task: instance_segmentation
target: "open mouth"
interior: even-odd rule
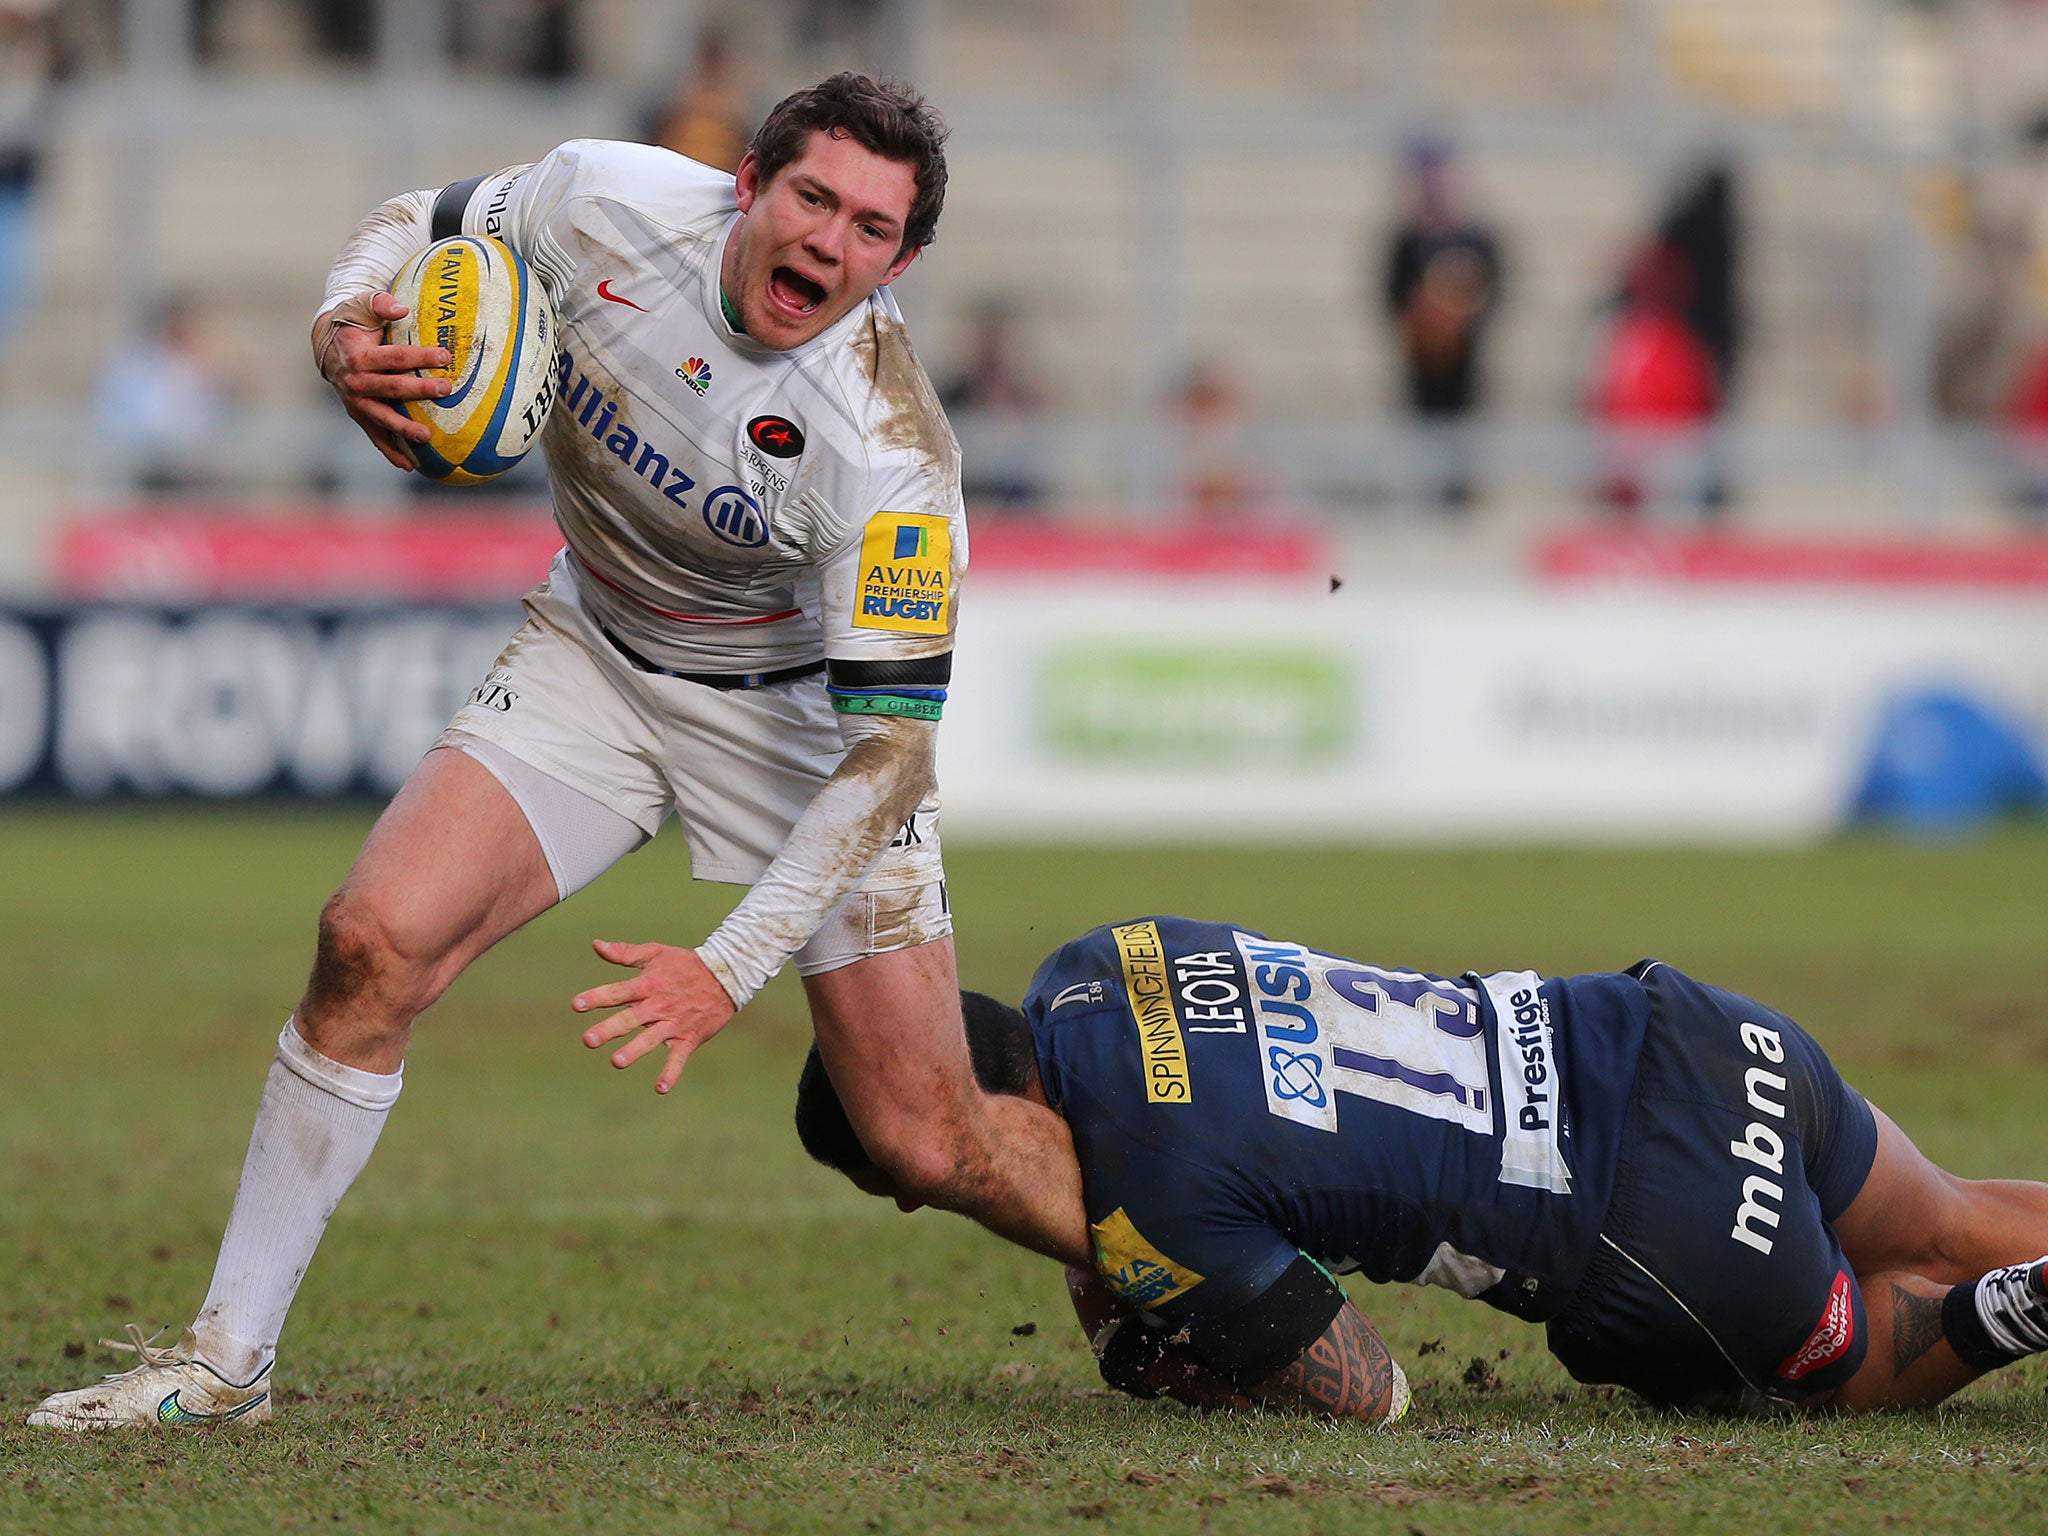
[[[779,304],[798,313],[808,314],[816,310],[826,296],[826,290],[822,285],[786,266],[777,266],[771,273],[769,287],[772,295]]]

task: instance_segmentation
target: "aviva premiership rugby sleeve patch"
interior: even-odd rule
[[[922,635],[942,635],[949,631],[953,568],[949,520],[937,515],[883,512],[869,519],[862,540],[859,583],[852,622],[856,628]]]
[[[1103,1220],[1090,1226],[1095,1265],[1110,1290],[1127,1304],[1143,1309],[1155,1307],[1184,1293],[1203,1282],[1205,1276],[1179,1265],[1151,1245],[1136,1228],[1121,1206]]]

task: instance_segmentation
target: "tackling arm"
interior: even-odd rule
[[[739,1008],[818,930],[829,913],[859,884],[891,838],[930,793],[935,781],[936,724],[898,716],[840,715],[839,722],[849,749],[839,765],[817,792],[781,850],[747,895],[696,952]]]

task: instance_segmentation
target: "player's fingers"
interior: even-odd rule
[[[396,441],[398,434],[366,416],[363,412],[351,408],[348,413],[383,457],[395,467],[409,472],[415,468],[413,461],[407,457]]]
[[[611,963],[632,967],[642,967],[650,963],[662,953],[663,946],[649,943],[641,944],[602,940],[594,940],[592,945],[596,953]]]
[[[668,1041],[668,1059],[655,1084],[657,1093],[667,1094],[677,1083],[693,1050],[693,1045],[685,1039],[677,1038]]]
[[[630,1007],[595,1022],[582,1034],[583,1043],[589,1048],[596,1049],[642,1028],[643,1021],[639,1019]]]
[[[382,434],[373,431],[365,433],[373,446],[392,467],[409,472],[415,469],[414,463],[410,460]]]
[[[650,985],[643,976],[636,976],[625,980],[601,985],[581,993],[571,1000],[574,1011],[585,1012],[600,1008],[618,1007],[639,1002],[649,995]]]
[[[642,1030],[612,1054],[610,1060],[614,1067],[623,1069],[663,1046],[668,1038],[666,1029],[659,1023]]]
[[[389,408],[364,402],[351,404],[347,412],[384,456],[398,467],[410,470],[416,466],[403,449],[403,441],[424,441],[429,434],[425,428]]]
[[[389,373],[448,367],[452,360],[451,352],[439,346],[385,344],[372,342],[366,345],[355,345],[347,354],[348,365],[354,370]],[[355,333],[363,337],[369,333]]]
[[[346,407],[350,416],[366,429],[392,436],[423,440],[430,435],[429,429],[394,406],[362,397],[347,397]]]
[[[387,321],[402,318],[410,312],[408,308],[396,300],[395,296],[387,292],[380,292],[371,296],[370,305],[373,312],[379,318]]]
[[[435,399],[450,393],[452,386],[448,380],[437,377],[427,377],[408,372],[361,371],[343,375],[338,385],[346,394],[359,398],[392,400]]]

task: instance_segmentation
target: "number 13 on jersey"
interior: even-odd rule
[[[1344,1093],[1450,1123],[1480,1134],[1492,1134],[1495,1124],[1483,1023],[1476,998],[1459,986],[1408,972],[1389,972],[1327,957],[1301,947],[1238,934],[1237,942],[1258,1003],[1258,1045],[1268,1109],[1277,1116],[1332,1133],[1338,1130],[1337,1096]]]

